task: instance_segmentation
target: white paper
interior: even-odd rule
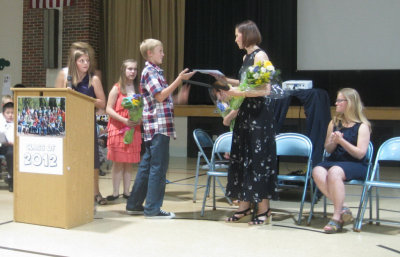
[[[226,76],[223,73],[218,70],[214,70],[200,69],[194,69],[193,71],[199,72],[204,74],[215,75]]]

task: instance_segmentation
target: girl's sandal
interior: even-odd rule
[[[345,223],[352,222],[353,220],[353,216],[351,210],[347,207],[343,207],[342,210],[341,216],[341,220]]]
[[[248,208],[245,210],[236,212],[230,217],[226,219],[226,222],[230,222],[234,223],[241,222],[247,222],[251,220],[251,210],[252,209]]]
[[[266,212],[259,214],[254,217],[251,222],[247,223],[250,225],[265,225],[270,224],[272,215],[272,213],[270,209],[269,208]],[[260,219],[261,217],[265,217],[265,219]]]
[[[334,219],[331,219],[328,223],[323,229],[324,229],[325,233],[330,234],[332,234],[337,233],[342,231],[343,225],[343,221],[339,221]]]
[[[101,205],[105,205],[107,204],[107,200],[104,198],[103,198],[101,194],[99,194],[95,196],[94,199],[97,204]]]

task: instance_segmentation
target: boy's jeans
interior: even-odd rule
[[[128,199],[126,208],[130,210],[140,208],[146,199],[146,203],[144,207],[144,216],[153,216],[158,214],[162,205],[165,191],[166,179],[166,173],[168,169],[169,159],[169,147],[170,137],[160,134],[155,134],[152,140],[148,141],[145,141],[145,152],[139,165],[138,171],[129,199]]]

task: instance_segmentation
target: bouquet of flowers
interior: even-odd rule
[[[224,94],[222,90],[215,88],[209,88],[209,94],[211,99],[215,105],[216,106],[216,110],[223,118],[227,115],[233,110],[230,106],[230,101],[231,97]],[[232,132],[234,123],[232,121],[230,125],[231,130]]]
[[[142,115],[143,107],[143,102],[142,98],[140,94],[135,94],[131,97],[124,97],[121,104],[123,108],[129,111],[129,120],[136,122],[137,122],[141,119]],[[132,128],[124,128],[124,144],[128,144],[132,143],[134,131],[136,129]]]
[[[265,90],[265,96],[269,98],[276,98],[274,99],[282,98],[286,96],[286,92],[281,89],[280,84],[280,72],[278,69],[276,72],[274,67],[270,61],[266,61],[262,62],[261,61],[250,67],[241,75],[241,82],[239,86],[239,91],[247,92],[257,90]],[[245,97],[230,97],[226,96],[220,91],[211,90],[210,93],[211,98],[217,106],[217,111],[224,117],[229,114],[232,110],[238,110],[242,103]],[[233,130],[235,119],[232,119],[230,126],[231,130]],[[271,88],[267,96],[267,84],[271,84]]]
[[[273,80],[274,76],[279,74],[275,72],[275,69],[270,61],[265,61],[263,62],[259,61],[254,65],[249,67],[246,72],[242,74],[241,82],[239,86],[239,90],[244,92],[248,91],[261,90],[267,90],[266,88],[267,84]],[[244,97],[233,97],[230,101],[230,105],[233,110],[238,110],[244,99]]]
[[[229,102],[227,102],[223,100],[218,99],[217,102],[217,109],[220,114],[223,118],[227,115],[233,110],[230,106]],[[235,123],[235,119],[233,119],[230,124],[230,130],[233,131],[234,123]]]

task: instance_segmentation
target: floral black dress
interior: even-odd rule
[[[238,112],[234,126],[231,152],[230,157],[230,165],[228,173],[228,180],[226,196],[238,199],[242,201],[259,202],[263,199],[272,199],[276,200],[278,198],[277,189],[277,164],[274,119],[273,112],[273,103],[270,99],[263,97],[251,97],[244,100]],[[254,64],[254,59],[257,52],[262,50],[258,49],[246,56],[239,72],[239,76],[246,71],[248,67]]]

